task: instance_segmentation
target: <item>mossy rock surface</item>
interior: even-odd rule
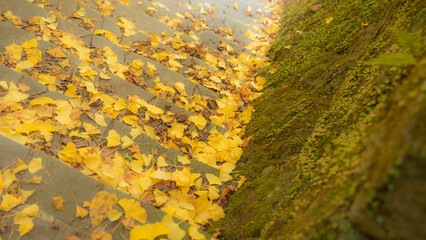
[[[424,25],[426,13],[425,1],[381,0],[357,0],[349,1],[329,0],[286,1],[280,33],[270,52],[270,67],[260,70],[261,74],[269,79],[264,94],[256,101],[254,118],[247,129],[246,137],[251,137],[251,144],[246,148],[238,166],[238,173],[248,178],[246,184],[232,196],[224,219],[209,226],[212,232],[221,229],[223,239],[426,239],[426,191],[424,187],[426,180],[426,70]]]

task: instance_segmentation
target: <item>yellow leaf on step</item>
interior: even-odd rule
[[[28,169],[28,167],[25,162],[24,162],[18,158],[17,158],[14,164],[14,167],[11,169],[13,169],[13,173],[15,173],[15,174],[19,172],[21,172]]]
[[[170,233],[168,233],[168,239],[173,240],[180,240],[184,238],[186,234],[186,232],[179,227],[179,223],[175,223],[173,220],[173,217],[170,215],[168,214],[164,216],[161,222],[163,224],[170,229]]]
[[[35,217],[38,216],[39,212],[39,208],[38,205],[34,204],[31,205],[25,208],[20,212],[23,214],[25,214],[31,217]]]
[[[170,128],[168,130],[169,135],[174,138],[178,138],[179,139],[183,137],[184,132],[186,128],[186,125],[178,123],[172,123]]]
[[[163,180],[167,181],[172,179],[172,173],[162,171],[161,169],[157,169],[156,171],[150,174],[150,177],[156,179]]]
[[[177,160],[181,163],[185,165],[190,164],[191,162],[186,156],[178,155],[177,158]]]
[[[151,46],[155,48],[159,46],[159,36],[154,33],[153,33],[151,37]]]
[[[130,135],[132,138],[132,140],[136,139],[136,137],[138,137],[142,132],[140,129],[134,128],[130,131]]]
[[[206,177],[209,182],[210,185],[222,185],[222,183],[218,177],[212,174],[206,174]]]
[[[59,63],[60,66],[64,68],[70,67],[71,66],[68,60],[66,60],[68,59],[64,60],[60,62]]]
[[[238,2],[235,1],[233,7],[235,10],[238,10],[239,5]]]
[[[2,201],[0,204],[0,210],[7,212],[9,211],[18,205],[22,203],[22,198],[20,197],[16,197],[10,194],[6,193],[2,196]]]
[[[8,105],[13,105],[23,100],[27,99],[30,95],[23,93],[20,92],[18,88],[15,84],[14,82],[10,82],[8,94],[6,96],[2,97],[3,99],[3,100],[7,101]]]
[[[70,142],[68,142],[66,146],[63,150],[59,151],[58,154],[59,158],[67,162],[72,162],[75,160],[77,153],[77,149],[74,143]]]
[[[118,46],[119,42],[116,36],[116,35],[111,32],[101,29],[98,30],[94,31],[94,34],[97,35],[102,35],[107,39],[115,44],[117,44]]]
[[[41,105],[52,104],[56,105],[56,101],[49,97],[39,97],[33,100],[29,103],[29,106]]]
[[[198,231],[198,229],[194,226],[190,226],[188,231],[189,235],[192,238],[190,239],[197,240],[206,240],[206,237]]]
[[[153,240],[157,237],[161,235],[166,235],[170,233],[171,231],[169,228],[162,223],[156,222],[158,223],[150,224],[146,224],[142,226],[135,226],[135,228],[130,231],[130,240],[143,240],[141,239]]]
[[[51,56],[55,58],[65,58],[68,56],[66,55],[58,48],[52,48],[54,49],[47,50],[46,53],[47,53]]]
[[[30,123],[21,123],[23,124],[19,124],[16,128],[15,131],[22,134],[23,133],[27,134],[27,135],[31,132],[32,132],[38,131],[37,125]]]
[[[108,134],[107,139],[108,140],[107,147],[112,147],[117,146],[122,143],[121,142],[120,139],[121,137],[116,131],[112,129]]]
[[[95,121],[98,125],[106,127],[107,125],[105,121],[105,116],[100,113],[97,112],[95,115]]]
[[[83,122],[83,127],[87,133],[87,134],[91,135],[95,135],[100,134],[102,133],[100,129],[99,129],[93,125],[89,123]]]
[[[125,212],[125,216],[127,217],[131,217],[138,221],[142,223],[145,223],[147,218],[147,216],[145,208],[142,207],[140,203],[133,199],[127,199],[123,198],[118,201],[118,204],[122,207]]]
[[[117,22],[117,25],[122,28],[122,29],[124,32],[124,36],[128,37],[129,36],[135,35],[137,33],[133,30],[136,28],[135,23],[132,22],[122,17],[119,17],[120,22]]]
[[[114,106],[114,110],[116,111],[120,111],[126,108],[126,103],[124,99],[122,98],[119,99],[119,100],[115,102]]]
[[[112,209],[108,214],[108,219],[112,222],[113,222],[117,220],[122,216],[122,212],[117,211],[116,209]]]
[[[64,211],[63,205],[64,199],[60,196],[56,197],[55,196],[52,200],[52,203],[55,208],[60,211]]]
[[[25,49],[36,48],[38,45],[38,41],[36,39],[32,39],[27,41],[22,44],[21,45],[22,48]]]
[[[102,72],[101,71],[99,75],[100,77],[100,78],[104,80],[108,80],[112,78],[110,77],[106,74]]]
[[[154,114],[160,115],[165,113],[164,112],[161,108],[159,108],[153,105],[147,104],[146,106],[149,113]]]
[[[204,117],[200,114],[196,116],[192,116],[188,117],[188,120],[195,124],[196,127],[200,130],[204,129],[205,125],[206,127],[207,122]]]
[[[32,159],[28,165],[28,170],[30,174],[34,174],[35,173],[39,170],[43,168],[42,163],[42,159],[40,158],[36,158]]]
[[[95,228],[107,218],[109,213],[113,208],[116,204],[118,199],[117,195],[104,191],[99,191],[94,197],[90,205],[90,207],[89,211],[92,228]]]
[[[128,148],[129,147],[133,145],[134,143],[134,141],[127,136],[123,136],[121,139],[122,143],[122,149]]]
[[[146,12],[150,13],[154,13],[158,11],[153,7],[147,7],[146,10]]]
[[[34,225],[33,221],[32,223],[33,218],[25,214],[21,213],[14,217],[14,224],[20,225],[19,226],[18,230],[20,234],[20,236],[22,236],[29,232],[33,229]]]
[[[72,16],[73,18],[77,18],[82,19],[85,15],[85,10],[84,8],[80,8],[77,12],[73,13]]]
[[[160,156],[157,158],[157,166],[160,167],[167,167],[169,165],[166,161],[164,157]]]
[[[90,213],[85,209],[76,204],[76,217],[79,218],[83,218],[85,217]]]

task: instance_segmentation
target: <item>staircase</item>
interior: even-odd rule
[[[256,70],[266,65],[265,56],[271,36],[276,30],[277,3],[262,3],[255,1],[184,1],[160,0],[156,1],[108,0],[0,0],[0,74],[0,161],[1,173],[0,190],[2,194],[0,236],[5,239],[46,239],[129,239],[153,239],[157,237],[172,239],[212,239],[203,230],[205,225],[223,217],[228,195],[239,188],[245,178],[232,173],[247,141],[242,139],[246,124],[250,121],[252,110],[250,103],[260,95],[265,79],[256,75]],[[54,198],[64,200],[61,210]],[[28,211],[38,205],[37,214]],[[34,167],[40,159],[42,167]],[[123,203],[132,202],[133,208]],[[96,218],[102,222],[96,225]]]

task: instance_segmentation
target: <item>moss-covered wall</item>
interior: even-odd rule
[[[426,191],[424,187],[426,180],[426,69],[424,28],[425,24],[425,1],[419,0],[287,0],[283,0],[286,6],[282,16],[281,32],[270,53],[271,66],[260,71],[269,80],[264,94],[256,101],[254,118],[247,130],[246,137],[252,137],[238,165],[239,173],[248,178],[246,184],[232,196],[224,219],[209,226],[212,232],[220,229],[224,239],[426,239]]]

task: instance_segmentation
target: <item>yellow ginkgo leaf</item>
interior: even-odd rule
[[[206,237],[198,231],[198,229],[194,226],[190,226],[188,231],[189,235],[192,238],[190,239],[197,240],[206,240]]]
[[[122,143],[121,142],[120,139],[121,137],[116,131],[112,129],[108,134],[107,138],[108,144],[107,142],[107,147],[112,147],[117,146]]]
[[[122,212],[117,211],[116,209],[112,209],[108,214],[108,219],[112,222],[113,222],[117,220],[122,216]]]
[[[18,158],[17,158],[15,162],[15,164],[13,168],[11,169],[13,169],[13,173],[15,173],[15,174],[22,171],[27,170],[28,168],[27,164]]]
[[[76,217],[79,218],[83,218],[87,216],[89,212],[85,209],[76,204]]]
[[[190,164],[191,162],[186,156],[178,155],[177,158],[177,160],[181,163],[185,165]]]
[[[38,216],[39,212],[39,208],[38,205],[34,204],[31,205],[25,208],[20,212],[29,216],[34,217]]]
[[[116,195],[105,191],[99,191],[95,196],[92,201],[90,205],[90,209],[89,209],[91,224],[93,228],[94,228],[107,218],[109,213],[113,208],[116,204],[118,199]]]
[[[52,104],[56,105],[56,101],[49,97],[39,97],[33,100],[29,103],[30,106],[41,105]]]
[[[168,164],[163,156],[159,156],[157,160],[157,166],[160,167],[166,167],[170,164]]]
[[[85,15],[85,10],[84,8],[80,8],[77,12],[73,13],[72,17],[75,18],[80,18],[80,19],[84,17]]]
[[[186,232],[180,228],[178,223],[176,223],[173,221],[173,217],[170,215],[168,214],[164,216],[161,223],[163,224],[170,229],[170,233],[168,233],[168,239],[173,240],[179,240],[183,239],[186,234]]]
[[[151,37],[151,46],[155,48],[159,46],[159,36],[154,33],[153,33]]]
[[[14,82],[10,82],[8,94],[6,96],[2,97],[3,99],[3,100],[7,101],[9,105],[13,105],[23,100],[27,99],[30,95],[20,92],[18,87],[16,86]]]
[[[55,196],[52,200],[52,203],[55,208],[60,211],[64,211],[63,205],[64,199],[60,196],[56,197]]]
[[[138,137],[142,132],[140,129],[134,128],[130,131],[130,135],[132,138],[132,140],[136,139],[136,137]]]
[[[205,125],[206,127],[207,122],[203,116],[199,114],[199,115],[196,116],[192,116],[188,117],[188,120],[194,123],[196,127],[200,130],[204,129]]]
[[[102,72],[101,71],[99,75],[100,77],[100,78],[104,80],[108,80],[112,78],[110,77],[106,74]]]
[[[214,185],[212,184],[217,185],[222,185],[222,183],[218,177],[212,174],[206,174],[206,177],[209,182],[209,184]]]
[[[178,123],[172,123],[171,126],[172,127],[168,129],[169,135],[172,137],[177,138],[179,139],[183,137],[184,132],[186,128],[186,125]]]
[[[66,68],[71,66],[68,60],[66,60],[68,59],[64,60],[58,63],[61,67]]]
[[[156,179],[164,180],[166,181],[172,179],[172,173],[168,172],[165,172],[160,169],[157,169],[156,171],[150,174],[150,177]]]
[[[102,133],[100,129],[99,129],[93,125],[92,124],[83,122],[83,127],[87,133],[87,134],[92,135],[100,134]]]
[[[2,196],[2,201],[0,205],[0,210],[5,211],[9,211],[18,205],[22,203],[22,198],[20,197],[16,197],[10,194],[7,194],[7,193]]]
[[[19,230],[20,236],[22,236],[29,232],[33,229],[34,225],[34,224],[32,221],[33,218],[25,214],[19,214],[14,217],[14,223],[19,225],[18,232]]]
[[[164,111],[161,109],[153,105],[148,105],[146,106],[147,108],[149,113],[161,115],[162,114],[164,114]]]
[[[130,232],[130,240],[143,240],[141,239],[153,240],[157,237],[161,235],[166,235],[170,233],[171,231],[169,228],[162,223],[156,222],[158,223],[150,224],[146,224],[142,226],[135,226]]]
[[[108,233],[102,232],[95,230],[94,230],[91,235],[90,238],[92,240],[112,240],[112,235]]]
[[[121,139],[122,143],[122,149],[128,148],[129,147],[133,145],[134,143],[134,141],[127,136],[123,136]]]
[[[65,58],[68,56],[66,55],[58,48],[52,48],[54,49],[47,50],[46,53],[47,53],[51,56],[55,58]]]
[[[136,28],[135,23],[132,22],[122,17],[119,17],[120,22],[117,22],[117,25],[122,28],[122,29],[124,32],[124,36],[128,37],[129,36],[135,35],[137,33],[133,30]]]
[[[77,155],[77,149],[74,143],[70,142],[68,142],[66,146],[63,150],[59,151],[58,154],[59,158],[67,162],[73,162],[75,159]]]
[[[153,7],[147,7],[146,10],[146,12],[150,13],[154,13],[158,11]]]
[[[95,119],[94,119],[95,121],[98,125],[106,127],[107,125],[105,121],[105,116],[97,112],[95,115]]]
[[[21,44],[21,47],[24,49],[36,48],[38,45],[38,43],[36,39],[32,39],[30,40],[29,40]]]
[[[119,42],[116,36],[116,35],[111,32],[104,30],[101,29],[99,30],[94,31],[94,34],[98,35],[102,35],[107,39],[112,42],[116,44],[119,44]]]
[[[28,165],[28,172],[29,170],[30,174],[34,174],[35,173],[39,170],[43,168],[42,163],[42,159],[40,158],[35,158],[33,159],[32,159]]]
[[[126,198],[119,200],[118,203],[123,209],[125,212],[125,216],[127,217],[131,217],[138,221],[142,223],[145,223],[147,218],[146,210],[142,207],[140,203],[133,199],[124,199]]]
[[[114,110],[116,111],[120,111],[126,108],[126,103],[124,99],[122,98],[119,99],[119,100],[115,102],[114,106]]]
[[[30,123],[21,123],[23,124],[19,124],[16,128],[15,131],[17,131],[19,133],[24,133],[28,135],[29,133],[34,132],[38,130],[37,125]]]

